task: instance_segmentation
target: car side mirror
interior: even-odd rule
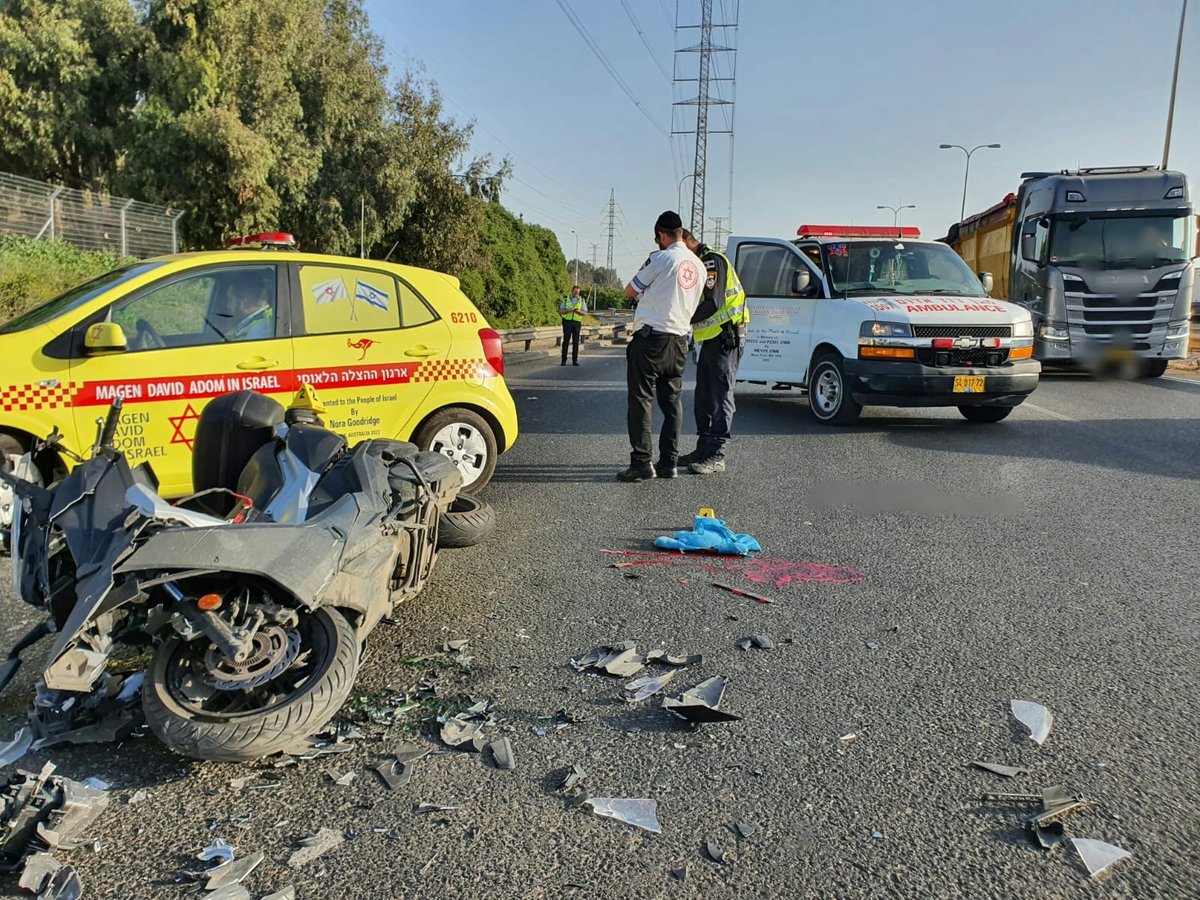
[[[792,278],[792,292],[797,295],[804,296],[809,293],[811,286],[811,274],[807,268],[801,267],[794,272]]]
[[[1036,235],[1032,233],[1026,233],[1021,236],[1021,255],[1023,260],[1037,262],[1036,245]]]
[[[84,347],[87,352],[92,353],[122,352],[127,349],[127,340],[123,330],[119,324],[107,322],[98,322],[88,327],[84,339]]]
[[[994,286],[994,279],[992,273],[988,272],[981,272],[978,276],[986,295],[990,296]]]

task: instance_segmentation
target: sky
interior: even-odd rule
[[[1182,0],[846,0],[832,4],[786,0],[714,0],[714,21],[739,24],[713,37],[738,52],[716,54],[715,74],[736,79],[714,85],[714,93],[734,103],[710,110],[705,215],[708,237],[719,215],[728,234],[792,237],[800,224],[892,224],[893,213],[875,206],[911,204],[902,221],[937,239],[960,217],[965,153],[938,144],[1002,144],[972,155],[966,214],[984,210],[1018,188],[1022,171],[1160,163]],[[697,32],[674,29],[699,23],[700,0],[367,0],[366,9],[393,74],[418,70],[438,85],[451,118],[475,126],[471,152],[511,158],[514,174],[502,198],[506,208],[555,231],[567,257],[607,259],[610,190],[617,207],[613,260],[619,276],[627,282],[652,248],[653,222],[661,211],[679,208],[679,181],[693,170],[694,137],[664,133],[695,128],[695,107],[673,107],[673,102],[695,96],[695,85],[672,87],[669,73],[695,77],[696,55],[673,51],[697,43]],[[1194,197],[1200,184],[1200,4],[1192,3],[1185,31],[1169,167],[1192,177]],[[626,88],[604,67],[566,13],[573,13]],[[690,222],[691,178],[683,182],[683,219]]]

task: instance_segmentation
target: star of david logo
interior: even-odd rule
[[[173,429],[173,433],[169,444],[184,444],[190,452],[193,448],[194,427],[192,436],[185,435],[182,431],[188,422],[198,421],[199,416],[190,403],[185,408],[184,412],[179,416],[168,417],[169,422]]]

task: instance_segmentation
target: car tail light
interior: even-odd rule
[[[499,332],[490,328],[479,329],[479,334],[485,358],[498,375],[504,375],[503,339]]]

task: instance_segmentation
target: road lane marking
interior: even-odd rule
[[[1079,422],[1079,420],[1072,417],[1029,402],[1030,401],[1024,401],[1023,406],[1043,413],[1054,418],[1064,421],[1073,422]]]

